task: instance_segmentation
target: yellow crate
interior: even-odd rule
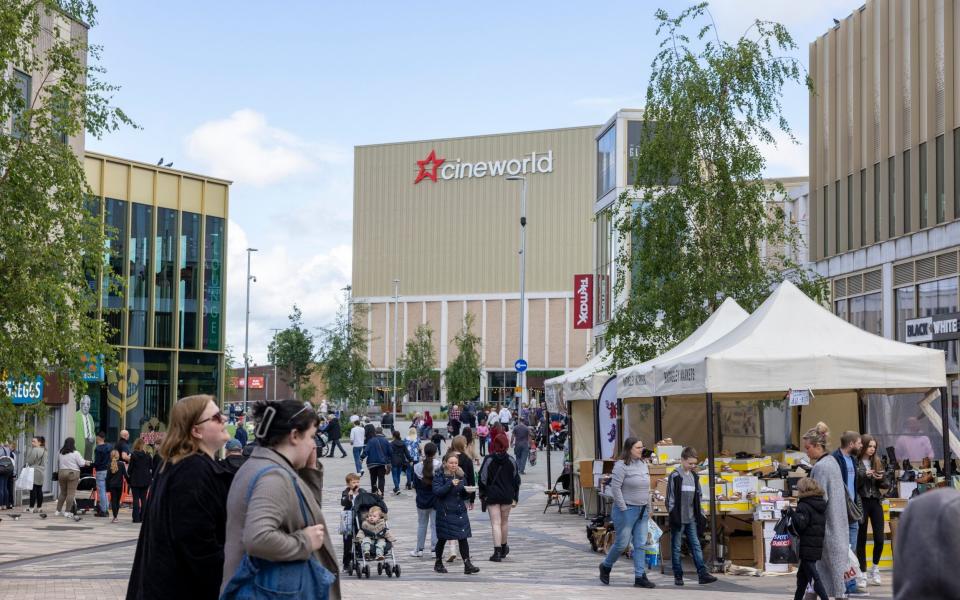
[[[748,501],[732,500],[717,501],[718,511],[723,512],[748,512],[752,511],[752,504]],[[705,512],[709,511],[710,506],[709,502],[703,502],[702,505]]]
[[[769,456],[761,458],[744,459],[731,461],[730,467],[736,471],[749,471],[761,468],[767,466],[772,466],[774,460]]]

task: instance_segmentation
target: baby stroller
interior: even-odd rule
[[[565,444],[567,436],[567,430],[560,430],[560,431],[550,436],[550,447],[553,449],[563,451]]]
[[[363,577],[370,578],[370,565],[363,551],[361,543],[357,536],[361,523],[366,517],[368,511],[375,506],[379,507],[386,517],[388,510],[383,498],[362,489],[354,500],[352,511],[353,535],[353,558],[347,574],[355,574],[358,579]],[[388,577],[400,577],[401,573],[400,565],[396,562],[396,557],[392,543],[387,542],[384,561],[376,561],[378,575],[382,575],[385,571]]]

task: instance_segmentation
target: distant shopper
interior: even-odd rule
[[[382,415],[381,420],[381,426],[385,432],[391,432],[391,438],[392,436],[392,432],[394,429],[394,415],[391,411],[387,411]]]
[[[140,532],[126,596],[127,600],[157,600],[195,598],[217,598],[223,580],[227,493],[233,476],[219,467],[214,457],[230,437],[226,429],[227,417],[221,413],[213,397],[208,395],[182,397],[172,408],[169,427],[160,449],[163,463],[153,481]]]
[[[129,431],[124,429],[120,431],[118,440],[114,448],[114,449],[118,451],[120,456],[120,460],[125,462],[129,461],[130,455],[129,437],[130,437]]]
[[[224,457],[220,462],[224,469],[232,473],[236,473],[245,461],[247,457],[243,457],[243,448],[237,439],[231,439],[226,443],[225,448],[226,453]]]
[[[859,484],[859,477],[862,472],[858,470],[859,462],[858,456],[862,447],[860,432],[852,431],[847,431],[842,434],[840,447],[830,455],[837,461],[847,495],[856,506],[862,506],[858,493]],[[849,546],[850,550],[856,550],[859,525],[859,521],[854,520],[848,524]]]
[[[844,574],[848,567],[849,553],[849,525],[844,482],[838,462],[827,455],[826,449],[829,438],[829,427],[820,421],[816,426],[807,431],[802,437],[805,453],[815,463],[810,475],[824,491],[827,504],[825,530],[822,558],[816,565],[817,571],[821,578],[826,592],[830,597],[839,598],[846,596]]]
[[[858,494],[862,500],[863,510],[863,517],[858,533],[856,552],[861,570],[864,574],[868,573],[866,558],[866,543],[868,522],[872,527],[873,539],[872,567],[869,571],[869,578],[872,584],[879,586],[882,582],[879,571],[879,566],[884,546],[884,521],[882,504],[884,493],[881,486],[885,479],[885,471],[877,453],[877,441],[873,436],[866,434],[861,437],[862,447],[859,456],[859,469],[861,473],[858,486]]]
[[[485,457],[481,466],[478,481],[481,508],[489,513],[494,547],[494,551],[489,560],[495,562],[501,562],[509,552],[508,540],[509,516],[512,508],[518,503],[521,481],[516,460],[507,453],[507,443],[506,436],[498,436],[491,445],[491,453]]]
[[[240,442],[241,448],[246,446],[248,442],[248,433],[245,425],[241,420],[236,426],[235,433],[234,437]]]
[[[609,488],[614,498],[612,517],[616,533],[615,543],[599,566],[601,582],[608,586],[613,565],[621,556],[631,542],[636,550],[646,545],[650,506],[650,478],[646,463],[642,460],[643,444],[638,438],[628,437],[625,442],[619,460],[615,463]],[[657,587],[647,577],[645,571],[645,552],[634,550],[633,555],[635,587],[650,588]]]
[[[486,423],[486,419],[483,418],[477,428],[477,432],[479,444],[479,452],[481,457],[486,455],[488,442],[489,442],[490,430]]]
[[[404,441],[406,448],[411,460],[406,470],[406,490],[413,490],[414,471],[414,467],[420,460],[422,454],[417,432],[415,428],[411,427],[408,431],[407,437]]]
[[[110,505],[113,516],[112,522],[117,522],[123,489],[123,485],[128,479],[125,463],[120,458],[120,452],[117,450],[111,450],[110,463],[106,481],[108,492],[110,496]]]
[[[693,557],[698,576],[698,583],[702,585],[715,582],[716,578],[710,574],[704,562],[702,551],[699,541],[699,532],[705,530],[706,520],[702,507],[702,494],[696,469],[699,461],[696,450],[690,446],[682,449],[680,467],[672,472],[668,478],[666,502],[668,511],[671,536],[671,556],[675,585],[680,586],[684,585],[681,557],[681,546],[684,538]]]
[[[433,420],[429,410],[425,410],[424,412],[421,435],[421,438],[425,440],[429,439],[432,433],[433,427]]]
[[[525,420],[520,420],[513,431],[512,441],[514,452],[519,470],[519,475],[524,475],[527,462],[530,452],[530,429]]]
[[[373,437],[369,438],[366,444],[365,451],[365,457],[367,468],[370,472],[371,492],[381,497],[384,497],[386,469],[392,464],[392,450],[390,444],[383,435],[382,428],[375,428]]]
[[[955,534],[957,525],[960,521],[960,492],[952,489],[942,489],[927,492],[910,501],[900,519],[894,553],[893,591],[895,600],[954,600],[960,597],[960,580],[957,576],[957,558],[960,554],[960,538]]]
[[[143,511],[147,493],[152,477],[152,460],[145,450],[145,443],[143,438],[139,438],[134,442],[128,470],[129,483],[132,499],[132,522],[137,523],[142,522]]]
[[[15,477],[16,463],[16,454],[9,442],[0,442],[0,509],[12,509],[14,496],[13,489],[13,482]]]
[[[29,497],[29,507],[26,512],[40,512],[42,508],[43,496],[43,483],[45,479],[45,475],[47,458],[47,450],[45,446],[45,438],[42,436],[36,436],[31,439],[31,446],[28,450],[25,456],[26,465],[34,469],[32,486]]]
[[[356,421],[353,421],[353,426],[350,431],[350,439],[352,447],[353,456],[355,463],[356,471],[359,476],[363,476],[363,465],[362,461],[363,453],[366,444],[364,428],[358,418]]]
[[[409,453],[405,442],[402,438],[399,431],[393,430],[390,444],[391,458],[391,473],[394,486],[394,495],[401,495],[400,487],[402,475],[413,462],[412,458]]]
[[[480,570],[471,563],[468,540],[472,535],[465,499],[470,495],[464,488],[464,474],[459,465],[457,453],[451,453],[444,459],[442,470],[434,474],[432,488],[436,503],[437,541],[435,548],[435,573],[447,573],[443,560],[443,550],[447,541],[454,540],[458,542],[460,553],[463,558],[465,574],[474,574]]]
[[[505,432],[509,430],[509,426],[511,418],[511,411],[505,403],[500,410],[498,415],[499,421],[501,425]]]
[[[58,484],[59,490],[56,511],[57,516],[63,515],[67,517],[72,517],[74,513],[75,494],[82,468],[89,464],[76,449],[74,437],[67,437],[59,454]]]
[[[822,557],[825,529],[827,504],[824,498],[824,492],[815,479],[807,477],[800,480],[796,485],[799,498],[797,509],[787,509],[786,513],[792,517],[793,527],[799,538],[799,562],[795,600],[802,600],[808,585],[812,583],[815,592],[820,600],[828,600],[828,596],[816,564]]]
[[[106,437],[105,432],[101,431],[96,434],[96,446],[94,452],[94,458],[93,465],[95,473],[97,488],[97,495],[98,503],[96,517],[108,517],[109,504],[107,492],[106,480],[110,463],[110,453],[113,449],[113,446],[105,441]]]
[[[437,547],[436,515],[435,511],[436,503],[432,488],[434,475],[441,469],[441,462],[437,457],[437,446],[430,441],[424,445],[424,456],[423,461],[414,466],[414,487],[416,491],[416,504],[418,519],[417,547],[409,553],[415,557],[422,557],[424,552],[427,529],[431,530],[431,548]]]
[[[341,458],[348,456],[341,443],[342,432],[340,422],[338,418],[332,414],[328,416],[328,425],[326,430],[328,437],[329,451],[327,454],[328,457],[334,457],[335,450],[339,449],[341,453]]]

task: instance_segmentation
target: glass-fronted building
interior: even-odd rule
[[[112,235],[107,243],[105,260],[111,267],[117,286],[104,277],[90,283],[100,289],[99,311],[111,330],[109,341],[118,348],[118,369],[104,373],[103,381],[93,381],[74,395],[79,412],[84,395],[90,398],[90,412],[97,429],[105,430],[108,440],[116,440],[120,429],[129,429],[132,439],[165,431],[173,401],[184,396],[206,392],[223,398],[223,366],[225,342],[225,302],[228,200],[230,182],[86,151],[84,159],[87,180],[95,196],[90,201]]]

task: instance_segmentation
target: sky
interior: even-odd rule
[[[243,353],[246,249],[253,246],[250,316],[250,353],[253,363],[265,364],[272,329],[285,327],[294,302],[301,308],[307,328],[330,324],[351,277],[353,149],[355,145],[602,124],[620,108],[641,108],[652,61],[658,46],[653,15],[658,7],[677,14],[689,4],[669,1],[435,3],[431,2],[211,2],[170,0],[160,3],[103,0],[89,41],[103,46],[101,62],[107,80],[122,87],[113,100],[141,126],[87,141],[87,149],[149,163],[172,162],[174,168],[232,180],[228,236],[227,342],[239,358]],[[736,41],[756,18],[784,23],[798,44],[795,56],[806,66],[809,43],[864,3],[845,0],[717,0],[709,6],[722,40]],[[783,93],[784,108],[799,145],[782,136],[767,151],[767,176],[807,175],[808,96],[804,87],[792,86]]]

